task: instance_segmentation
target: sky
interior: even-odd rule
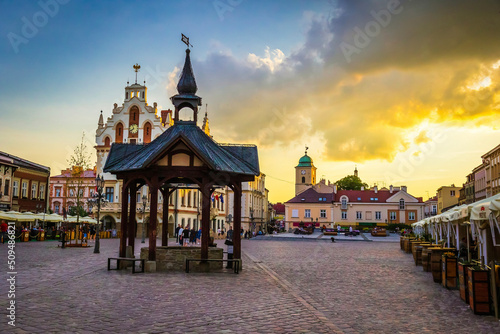
[[[370,185],[406,185],[410,194],[428,199],[442,185],[462,185],[471,170],[480,164],[482,155],[500,144],[498,113],[500,109],[500,1],[440,0],[292,0],[286,1],[220,0],[153,1],[2,0],[0,33],[0,150],[50,167],[53,175],[68,167],[68,160],[83,135],[92,154],[100,111],[109,118],[114,103],[122,104],[124,87],[136,78],[132,66],[139,62],[138,82],[146,81],[149,105],[158,102],[159,110],[172,108],[169,97],[173,95],[184,59],[185,46],[180,39],[182,33],[190,37],[192,65],[204,106],[201,112],[208,110],[211,132],[216,142],[258,145],[261,171],[265,174],[270,202],[284,202],[294,197],[295,168],[307,145],[319,177],[333,182],[352,173],[356,165],[362,180]]]

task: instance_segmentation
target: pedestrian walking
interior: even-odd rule
[[[200,227],[196,234],[196,241],[199,246],[201,243],[201,239],[202,231]]]
[[[2,222],[0,226],[0,230],[1,234],[2,243],[6,243],[5,242],[7,238],[8,225],[7,224],[3,219]]]
[[[176,244],[177,243],[179,243],[179,231],[181,228],[180,224],[178,224],[178,225],[175,229]]]
[[[196,242],[196,236],[197,232],[193,227],[190,231],[190,237],[189,235],[191,245],[194,245]]]
[[[183,246],[188,246],[189,244],[189,238],[190,230],[188,225],[186,225],[183,231],[183,238],[182,236],[183,242]]]
[[[182,246],[183,230],[185,229],[181,228],[183,227],[179,225],[178,236],[178,244]]]

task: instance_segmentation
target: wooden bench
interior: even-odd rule
[[[193,261],[200,262],[206,261],[209,262],[229,262],[233,263],[234,273],[239,275],[239,271],[241,266],[241,259],[204,259],[186,258],[185,263],[185,269],[186,273],[189,273],[189,263]]]
[[[136,258],[130,258],[119,257],[115,258],[108,258],[108,270],[119,270],[120,268],[120,263],[123,261],[128,261],[132,262],[132,273],[144,273],[145,271],[145,261],[144,259]],[[141,270],[142,271],[136,271],[135,262],[140,262]],[[115,260],[117,264],[115,269],[111,269],[111,260]]]

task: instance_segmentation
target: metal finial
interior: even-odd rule
[[[137,73],[141,67],[137,62],[134,66],[133,64],[133,67],[135,71],[136,75],[135,80],[136,85],[137,83]]]
[[[307,155],[307,150],[309,149],[306,144],[305,149],[305,155]]]

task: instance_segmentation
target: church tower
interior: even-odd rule
[[[308,148],[306,146],[305,155],[299,159],[299,164],[295,167],[296,171],[295,196],[296,195],[302,192],[316,184],[316,167],[314,166],[312,158],[307,155]]]

